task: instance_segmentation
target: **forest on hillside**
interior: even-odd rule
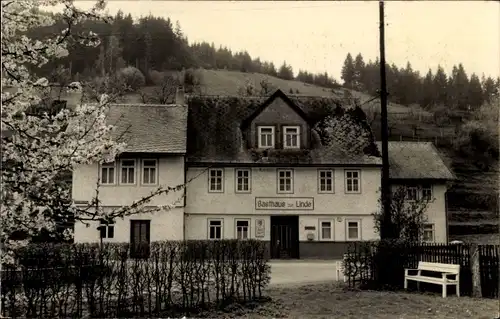
[[[75,33],[91,30],[100,36],[101,44],[96,47],[81,46],[76,40],[68,46],[69,55],[65,58],[52,61],[43,67],[32,71],[57,83],[61,73],[59,69],[64,68],[72,80],[80,80],[108,74],[113,74],[127,66],[135,67],[144,75],[146,84],[155,83],[151,77],[154,71],[179,70],[192,68],[221,69],[252,73],[261,73],[287,80],[294,80],[329,88],[340,87],[339,83],[326,72],[314,74],[305,70],[299,70],[295,76],[292,66],[284,62],[278,67],[271,62],[252,57],[247,51],[234,52],[227,47],[218,47],[206,42],[190,44],[178,21],[174,23],[168,18],[156,17],[151,15],[134,20],[131,15],[118,12],[112,20],[108,22],[93,20],[84,21],[74,28]],[[413,69],[409,61],[404,68],[393,64],[387,64],[387,82],[390,101],[404,105],[418,104],[426,108],[441,106],[455,110],[475,110],[499,94],[500,80],[474,74],[468,75],[462,63],[453,67],[452,73],[448,76],[441,66],[422,75]],[[379,86],[379,61],[364,61],[362,54],[358,53],[354,59],[350,52],[344,62],[341,72],[342,86],[376,96]],[[30,37],[41,39],[61,32],[66,26],[63,20],[56,14],[56,24],[28,31]]]
[[[438,65],[435,71],[430,68],[424,77],[417,71],[413,70],[411,63],[407,62],[405,67],[401,68],[394,64],[386,63],[387,85],[390,101],[404,105],[418,104],[425,108],[431,108],[438,105],[444,105],[452,109],[467,111],[477,110],[482,104],[491,102],[499,93],[500,83],[500,78],[494,79],[483,74],[481,78],[475,73],[468,75],[462,63],[454,65],[451,75],[447,75],[442,67]],[[359,91],[375,95],[380,86],[380,60],[365,62],[361,53],[358,53],[354,60],[352,55],[348,52],[341,71],[341,76],[344,86]]]

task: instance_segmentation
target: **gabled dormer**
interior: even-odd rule
[[[307,114],[280,90],[277,90],[249,116],[242,122],[241,129],[248,142],[249,148],[261,150],[271,150],[275,149],[286,150],[301,150],[310,148],[312,123]]]

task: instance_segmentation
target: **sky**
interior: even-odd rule
[[[109,1],[107,7],[112,15],[119,10],[137,17],[149,15],[161,16],[179,22],[190,43],[204,41],[228,47],[234,51],[245,50],[254,58],[273,62],[278,66],[285,61],[293,67],[295,74],[300,69],[312,72],[327,72],[340,81],[340,69],[348,52],[354,56],[361,52],[366,62],[379,56],[379,1],[174,1]],[[408,62],[423,75],[430,69],[435,70],[439,63],[449,75],[454,64],[462,63],[469,76],[473,73],[495,77],[500,75],[500,2],[492,1],[385,1],[386,60],[403,68]],[[94,1],[76,1],[77,7],[90,8]]]

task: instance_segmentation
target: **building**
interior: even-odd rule
[[[426,211],[428,222],[424,227],[424,240],[432,242],[448,242],[448,232],[446,195],[449,184],[455,177],[444,162],[435,146],[430,142],[397,142],[391,141],[389,144],[389,151],[390,179],[394,189],[400,186],[405,186],[408,192],[407,196],[411,199],[418,199],[422,197],[428,197],[434,200],[428,204]],[[377,143],[378,147],[381,147],[380,143]]]
[[[115,221],[114,225],[105,227],[108,231],[97,231],[97,224],[88,227],[80,224],[75,226],[75,241],[98,241],[102,233],[103,240],[116,242],[145,240],[150,241],[170,239],[210,239],[253,238],[268,242],[271,258],[293,258],[338,257],[344,252],[348,242],[377,239],[372,213],[377,210],[381,175],[381,157],[369,128],[358,109],[344,110],[337,106],[334,99],[289,97],[279,90],[269,98],[193,97],[189,99],[189,113],[181,95],[176,106],[134,105],[115,105],[111,119],[120,119],[117,125],[128,130],[129,147],[116,163],[100,167],[96,164],[79,168],[74,172],[73,199],[86,203],[94,196],[98,175],[114,182],[100,186],[100,197],[104,207],[116,207],[126,204],[145,195],[159,185],[172,186],[186,182],[185,201],[170,211],[148,215],[142,214]],[[391,143],[391,159],[397,169],[390,173],[395,182],[407,183],[432,181],[434,196],[444,196],[445,189],[442,182],[451,176],[436,152],[426,157],[427,161],[437,161],[436,167],[442,169],[442,175],[412,175],[414,161],[392,155],[399,152],[398,143]],[[433,240],[446,241],[446,217],[443,198],[435,202],[435,215],[432,219]],[[410,148],[416,158],[429,154],[429,144]],[[152,205],[166,205],[179,198],[173,196],[156,198]],[[316,130],[320,122],[329,113],[329,130]],[[154,173],[154,186],[144,182],[144,176],[150,176],[151,168]],[[123,172],[132,179],[134,183],[129,183]]]
[[[79,166],[73,170],[72,197],[78,205],[86,206],[96,195],[96,184],[100,179],[99,194],[100,205],[104,210],[115,209],[141,199],[162,186],[172,186],[185,184],[185,168],[187,117],[187,106],[180,104],[178,105],[113,105],[108,116],[110,122],[118,127],[114,135],[127,141],[127,148],[115,162],[101,165],[96,164]],[[134,215],[118,219],[99,230],[99,221],[75,224],[74,238],[75,242],[95,242],[101,239],[105,242],[140,242],[173,239],[183,240],[184,236],[184,191],[154,197],[146,207],[148,209],[170,205],[168,211]]]

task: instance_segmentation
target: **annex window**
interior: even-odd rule
[[[321,193],[333,193],[334,191],[333,185],[334,175],[334,171],[332,170],[319,170],[318,173],[318,192]]]
[[[360,187],[360,171],[358,170],[346,170],[345,173],[345,183],[346,181],[345,189],[346,193],[359,193],[361,192]]]
[[[277,173],[278,177],[278,193],[293,193],[293,171],[290,169],[278,169]]]
[[[320,240],[332,240],[333,238],[333,231],[332,222],[330,221],[320,221]]]
[[[426,242],[434,242],[435,231],[434,228],[434,224],[425,224],[423,227],[423,241]]]
[[[290,149],[300,148],[300,127],[298,126],[284,126],[283,129],[283,148]]]
[[[115,164],[114,162],[112,163],[103,163],[101,166],[101,184],[106,185],[111,185],[115,184]]]
[[[425,200],[432,200],[432,186],[430,185],[424,185],[422,188],[422,198]]]
[[[248,220],[236,220],[236,238],[239,239],[248,239],[250,236],[250,221]]]
[[[121,160],[121,184],[135,184],[135,169],[136,161],[134,160],[128,159],[125,159]]]
[[[259,126],[258,129],[258,147],[261,148],[274,148],[275,144],[275,128],[272,126]]]
[[[241,192],[246,193],[250,192],[251,188],[250,187],[250,182],[251,176],[250,169],[236,169],[236,192]]]
[[[209,172],[209,191],[212,192],[223,192],[223,169],[210,169]]]
[[[209,239],[222,239],[222,235],[223,225],[222,220],[218,219],[214,220],[209,220],[208,230],[209,232]]]
[[[109,239],[114,238],[114,224],[112,223],[106,223],[105,221],[101,220],[100,221],[99,229],[100,231],[100,238],[106,239],[107,238]]]
[[[347,224],[347,240],[360,240],[360,221],[347,220],[346,222]]]
[[[157,160],[155,159],[144,159],[142,163],[143,163],[143,167],[142,182],[145,185],[155,185],[157,182]]]
[[[408,187],[406,187],[406,199],[409,201],[414,201],[418,200],[418,187],[412,186]]]

